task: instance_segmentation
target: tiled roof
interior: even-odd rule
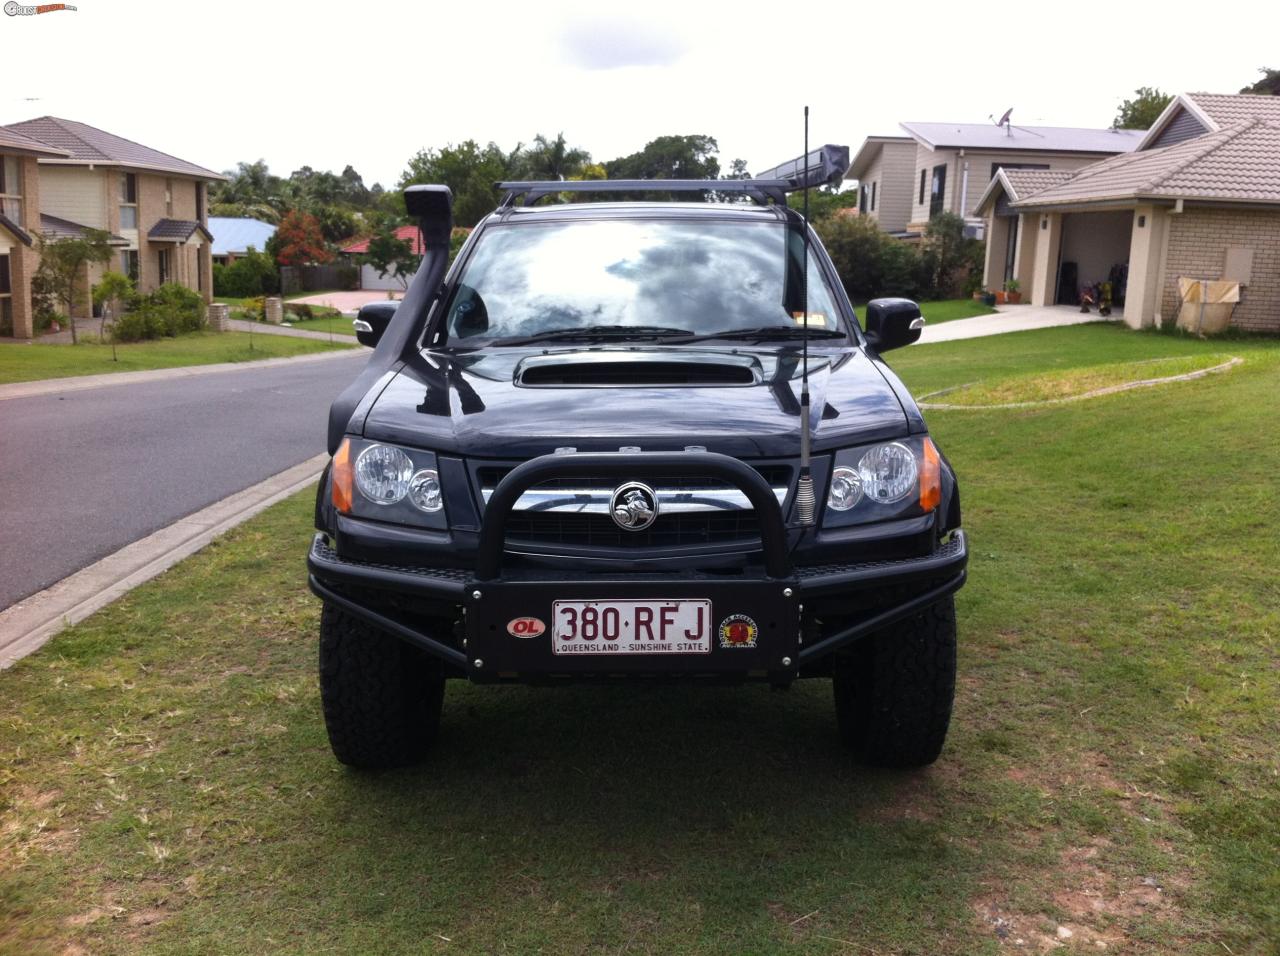
[[[919,141],[932,148],[947,147],[973,149],[1066,152],[1119,153],[1134,150],[1146,131],[1057,127],[999,126],[989,123],[967,124],[910,122],[899,125]]]
[[[65,158],[70,156],[69,152],[40,141],[10,126],[0,126],[0,149],[7,148],[45,156]]]
[[[42,234],[46,239],[58,240],[82,237],[90,227],[68,220],[42,213],[40,217]],[[127,245],[128,241],[117,235],[109,234],[109,245]]]
[[[1015,206],[1035,206],[1143,198],[1196,199],[1280,203],[1280,124],[1253,118],[1176,145],[1106,159],[1077,171],[1066,181],[1018,201]]]
[[[162,152],[79,122],[48,116],[8,125],[5,129],[19,133],[66,152],[74,161],[148,169],[205,179],[226,179],[220,174]]]
[[[207,240],[212,241],[212,235],[199,222],[166,218],[162,218],[155,223],[148,232],[148,239],[156,241],[166,241],[185,242],[198,230]]]
[[[213,236],[211,253],[216,256],[239,253],[243,253],[251,246],[259,252],[264,251],[266,243],[275,233],[277,227],[253,218],[209,217],[209,231]]]
[[[1002,169],[1003,175],[1011,193],[1010,200],[1014,201],[1027,198],[1052,186],[1060,184],[1071,178],[1072,171],[1062,170]]]
[[[1066,182],[1073,175],[1072,171],[1060,170],[1007,169],[1001,167],[983,192],[974,208],[980,213],[984,212],[987,206],[1002,193],[1006,194],[1010,202],[1025,199],[1052,186]]]
[[[420,233],[417,225],[405,225],[395,229],[395,237],[410,243],[413,255],[422,255],[424,250],[420,240]],[[347,254],[362,254],[367,253],[371,236],[343,247],[341,251]]]
[[[1185,95],[1220,127],[1226,127],[1244,120],[1256,118],[1280,122],[1280,97],[1263,95],[1232,94],[1189,93]]]

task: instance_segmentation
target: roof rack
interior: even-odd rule
[[[514,207],[521,198],[526,207],[546,196],[562,193],[673,193],[677,192],[698,193],[711,192],[746,195],[762,206],[771,203],[786,205],[786,192],[799,188],[792,181],[783,179],[721,180],[605,180],[501,182],[496,185],[505,192],[498,209]]]
[[[789,182],[792,190],[798,190],[807,185],[813,187],[826,185],[839,188],[850,165],[850,150],[848,146],[826,144],[806,154],[760,173],[761,178],[775,178]]]

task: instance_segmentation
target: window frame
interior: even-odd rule
[[[875,212],[877,203],[877,189],[878,181],[873,181],[871,185],[870,208],[870,212]]]
[[[932,174],[930,178],[929,205],[929,221],[945,211],[946,184],[948,163],[932,166]]]
[[[118,196],[118,200],[120,216],[120,229],[127,229],[138,230],[137,174],[122,170],[120,174]],[[132,225],[124,225],[124,213],[126,209],[132,209]]]
[[[13,334],[13,322],[12,265],[11,253],[7,252],[0,252],[0,328],[6,328],[9,335]]]
[[[923,207],[925,204],[926,188],[928,173],[927,167],[922,167],[920,171],[920,178],[918,204]]]
[[[0,212],[17,224],[21,226],[24,195],[23,188],[23,164],[20,157],[10,154],[0,154]],[[11,163],[15,175],[16,183],[9,183],[4,168]]]
[[[157,250],[157,262],[158,286],[162,286],[170,281],[171,264],[169,258],[170,249],[166,248],[161,248]]]

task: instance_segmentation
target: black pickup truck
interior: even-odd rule
[[[798,180],[508,183],[500,207],[476,227],[449,267],[452,199],[445,186],[411,186],[405,204],[420,225],[426,257],[402,302],[366,305],[355,322],[359,339],[375,348],[367,368],[333,405],[329,425],[330,464],[318,490],[309,584],[321,600],[320,679],[325,720],[334,753],[344,764],[375,769],[419,760],[436,739],[447,677],[479,684],[668,681],[695,685],[758,681],[784,688],[801,677],[832,680],[840,737],[860,761],[883,766],[919,766],[936,760],[945,739],[954,695],[956,634],[953,594],[964,583],[967,553],[955,476],[908,392],[880,354],[918,339],[924,321],[912,301],[882,298],[866,306],[864,332],[820,241],[786,199]],[[597,202],[571,201],[588,192],[612,194]],[[672,201],[689,192],[714,201]]]

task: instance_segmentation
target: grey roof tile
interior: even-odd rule
[[[148,239],[156,241],[167,241],[186,242],[195,232],[200,231],[207,240],[212,241],[212,235],[199,222],[166,218],[162,218],[155,223],[148,232]]]
[[[1173,146],[1113,157],[1080,169],[1064,182],[1019,200],[1015,205],[1028,206],[1145,198],[1200,199],[1280,203],[1280,124],[1254,118]]]
[[[3,128],[65,151],[71,159],[83,162],[154,170],[205,179],[225,179],[222,175],[205,168],[83,123],[49,116],[12,124]]]
[[[44,156],[65,158],[70,156],[69,151],[49,144],[10,126],[0,126],[0,149],[6,148],[28,152]]]
[[[42,213],[40,217],[41,227],[41,233],[45,239],[57,240],[82,237],[90,227],[73,221]],[[122,237],[108,233],[110,245],[127,245],[129,241]]]

